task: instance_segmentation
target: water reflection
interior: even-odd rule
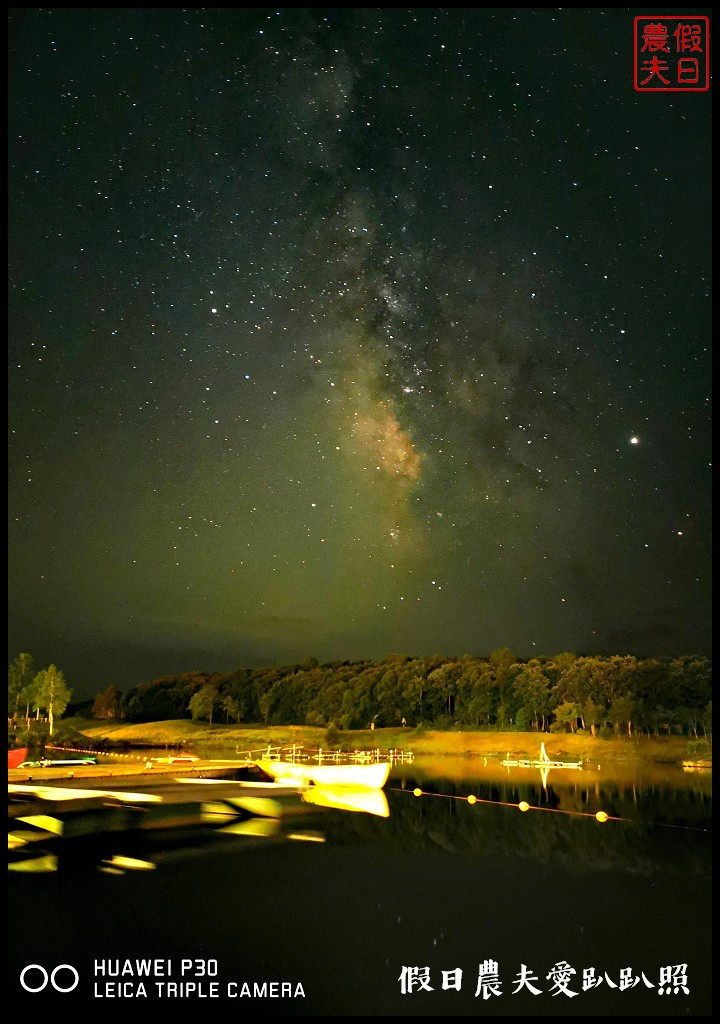
[[[254,781],[185,778],[166,781],[165,785],[148,785],[152,793],[47,786],[9,785],[8,866],[11,873],[75,872],[95,867],[106,873],[121,874],[159,865],[171,851],[173,857],[231,844],[227,840],[293,840],[321,842],[326,838],[314,822],[329,810],[387,818],[389,814],[387,798],[381,790],[344,786],[279,784]]]
[[[410,768],[398,769],[393,776],[394,786],[404,789],[420,788],[431,792],[462,797],[474,794],[478,797],[516,805],[523,800],[534,806],[594,815],[600,810],[613,817],[653,824],[663,823],[704,828],[709,828],[712,814],[712,781],[710,775],[689,775],[676,766],[634,766],[628,765],[588,766],[582,771],[565,772],[561,769],[505,768],[497,761],[458,758],[420,759]]]
[[[324,786],[290,793],[268,786],[259,795],[222,781],[182,787],[184,802],[166,805],[158,795],[119,793],[114,807],[109,792],[98,793],[100,804],[77,809],[78,800],[66,801],[76,813],[63,813],[63,800],[50,813],[23,813],[9,830],[10,871],[84,870],[118,856],[161,863],[167,854],[195,856],[204,849],[228,849],[228,841],[286,841],[307,831],[339,846],[355,844],[408,852],[437,849],[447,852],[479,851],[543,862],[557,861],[605,870],[616,867],[639,873],[665,863],[674,871],[706,872],[712,809],[710,779],[658,771],[655,778],[644,768],[644,778],[620,765],[609,771],[508,767],[485,761],[447,758],[440,762],[430,759],[396,769],[385,791],[366,791]],[[184,798],[190,788],[199,795],[194,801]],[[161,786],[154,794],[173,792]],[[49,787],[46,794],[65,792]]]
[[[383,790],[376,790],[337,786],[335,787],[322,785],[310,787],[302,793],[302,799],[306,803],[321,807],[344,811],[360,812],[378,817],[385,818],[389,817],[389,808],[386,796]]]
[[[642,874],[662,866],[676,872],[708,873],[713,794],[706,778],[678,789],[664,770],[652,784],[641,785],[633,772],[573,772],[571,777],[551,768],[545,780],[537,769],[508,771],[492,766],[481,781],[477,766],[448,765],[444,776],[430,775],[438,765],[421,763],[394,773],[387,796],[391,813],[387,822],[333,820],[325,826],[330,842],[346,843],[350,841],[389,846],[408,852],[420,849],[458,853],[472,851],[545,863],[554,862],[605,871],[619,869]]]
[[[616,761],[601,764],[589,761],[584,763],[582,771],[564,776],[561,770],[552,773],[551,778],[559,786],[580,784],[587,787],[591,780],[601,786],[612,785],[624,790],[647,789],[667,791],[690,789],[710,795],[712,791],[712,778],[709,772],[687,773],[677,764],[652,764]],[[399,766],[393,773],[393,778],[411,777],[451,780],[457,782],[495,782],[511,778],[534,782],[538,777],[537,770],[504,767],[500,758],[452,756],[419,756],[411,766]]]
[[[394,773],[383,795],[389,814],[381,816],[262,793],[263,803],[220,808],[221,783],[179,787],[195,790],[208,818],[184,825],[80,834],[62,837],[51,832],[31,850],[46,874],[12,874],[9,906],[14,935],[9,957],[10,978],[17,979],[25,963],[72,963],[81,974],[84,987],[62,998],[64,1007],[98,1012],[89,984],[98,957],[216,957],[223,980],[301,980],[308,998],[284,1005],[274,1000],[219,1003],[214,1006],[259,1016],[400,1015],[467,1016],[708,1015],[710,1003],[710,788],[705,780],[687,779],[681,788],[663,774],[641,780],[632,771],[552,773],[544,788],[537,772],[510,771],[481,763],[433,774],[424,763]],[[656,985],[663,965],[688,963],[689,995],[662,997],[642,984],[619,993],[606,983],[571,1000],[549,996],[544,978],[560,959],[573,964],[579,989],[583,969],[591,968],[617,981],[622,970],[642,971]],[[474,996],[479,965],[490,957],[498,961],[504,996],[487,1004]],[[403,966],[429,966],[434,991],[405,997],[398,982]],[[511,979],[524,963],[538,975],[544,995],[512,994]],[[443,971],[464,970],[462,991],[443,990]],[[55,1008],[48,995],[25,996],[14,983],[13,995],[32,1000],[32,1010]],[[616,818],[601,825],[593,816],[602,808]],[[160,806],[153,801],[137,812],[140,821]],[[171,1013],[175,1007],[157,998],[152,1009]],[[55,930],[37,924],[45,913],[52,915]],[[127,807],[107,822],[123,823],[131,812]]]

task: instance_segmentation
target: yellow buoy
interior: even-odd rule
[[[522,812],[526,812],[530,809],[530,805],[525,801],[521,801],[518,805],[518,807]]]
[[[608,814],[603,811],[598,811],[595,816],[598,822],[603,823],[608,820]]]
[[[418,788],[413,789],[414,796],[419,797],[422,795],[422,790]]]
[[[475,804],[477,799],[474,795],[469,795],[467,799],[468,803],[471,804]]]

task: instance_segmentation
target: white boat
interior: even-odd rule
[[[294,763],[270,759],[260,759],[255,763],[263,772],[279,782],[298,782],[308,784],[355,787],[379,790],[383,788],[388,778],[391,766],[389,762],[366,764],[335,764],[327,765],[298,762]]]
[[[17,767],[22,769],[29,768],[48,768],[72,766],[97,765],[97,757],[81,757],[73,759],[53,760],[43,757],[37,760],[26,760],[21,762]]]

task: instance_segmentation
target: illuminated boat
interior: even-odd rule
[[[255,763],[263,772],[279,782],[292,782],[308,784],[353,787],[379,790],[383,788],[388,778],[391,766],[389,762],[366,764],[333,764],[327,765],[284,761],[269,759],[261,759]]]

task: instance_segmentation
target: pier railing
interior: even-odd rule
[[[236,754],[244,758],[249,762],[255,762],[262,759],[284,761],[292,763],[345,764],[368,764],[388,761],[392,764],[413,763],[414,757],[413,752],[397,748],[383,750],[379,748],[347,751],[342,751],[323,748],[309,748],[296,744],[285,747],[271,744],[265,747],[248,750],[236,749]]]

